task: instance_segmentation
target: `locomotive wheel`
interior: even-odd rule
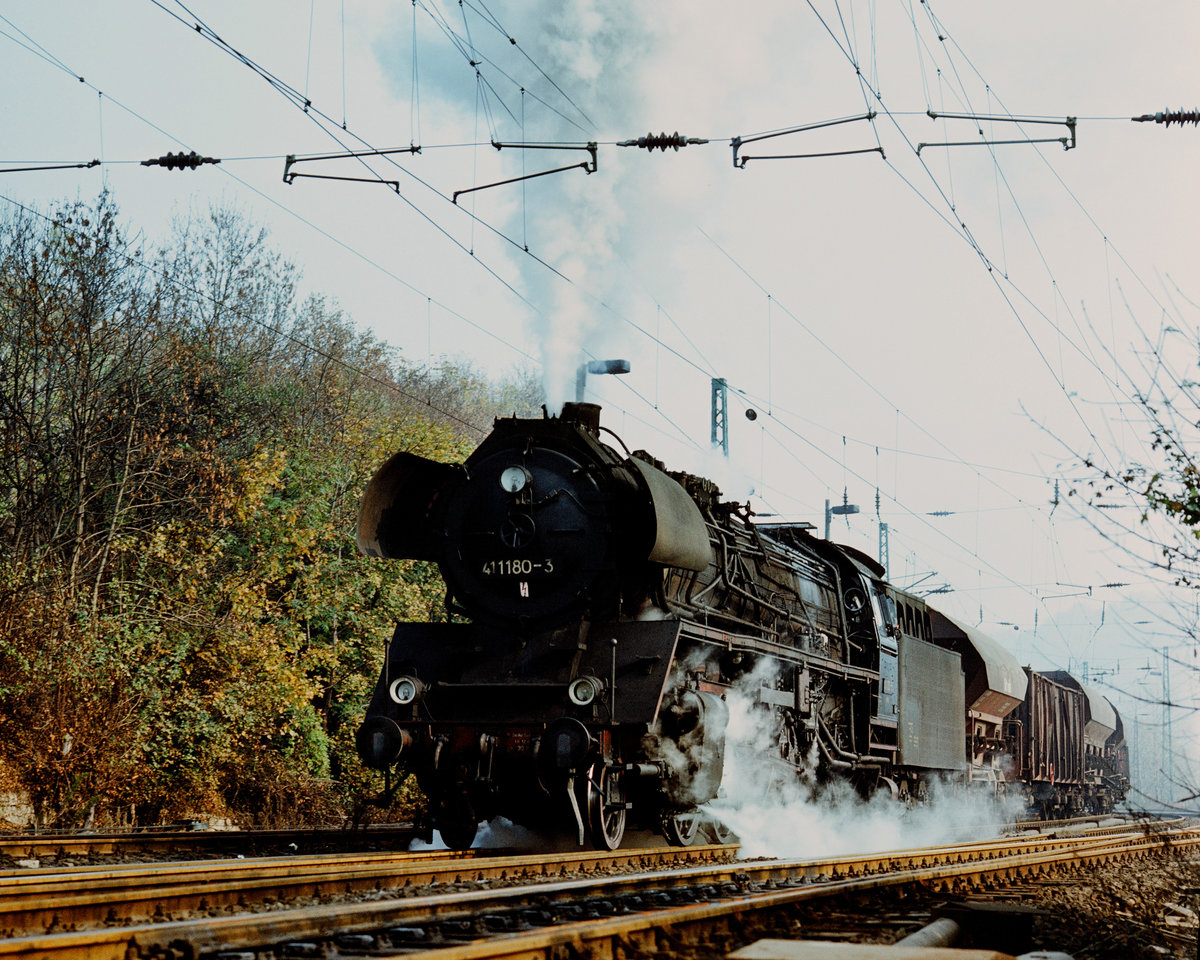
[[[462,789],[447,796],[440,803],[434,818],[434,824],[446,846],[454,850],[468,850],[476,837],[479,819],[466,791]]]
[[[469,850],[477,834],[478,824],[473,820],[438,820],[437,827],[443,842],[449,848],[453,850]]]
[[[593,845],[598,850],[614,850],[619,847],[624,835],[627,817],[626,800],[621,774],[613,768],[598,762],[592,767],[588,780],[588,794],[587,807],[589,828]]]
[[[694,843],[699,832],[700,822],[700,816],[696,813],[686,813],[669,817],[663,821],[662,829],[669,846],[690,846]]]
[[[711,815],[705,818],[704,825],[706,834],[711,837],[712,842],[719,844],[728,844],[734,839],[734,832],[723,821],[716,817]]]

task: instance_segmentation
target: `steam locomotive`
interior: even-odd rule
[[[359,548],[369,556],[436,561],[447,586],[445,622],[398,623],[355,745],[365,765],[386,772],[394,765],[415,775],[430,804],[429,824],[452,849],[470,847],[479,823],[502,815],[521,825],[559,822],[600,849],[616,849],[629,822],[656,827],[674,844],[688,845],[704,830],[723,840],[721,824],[705,820],[704,805],[718,796],[726,751],[727,693],[747,688],[772,734],[761,759],[781,781],[816,763],[820,775],[845,777],[865,794],[881,789],[917,801],[939,776],[992,792],[1020,790],[1047,815],[1107,810],[1122,799],[1129,779],[1121,718],[1109,702],[1068,675],[1025,671],[999,643],[885,581],[885,570],[865,553],[812,536],[806,524],[754,523],[747,507],[723,501],[711,480],[667,470],[646,452],[621,452],[602,442],[599,406],[567,403],[559,417],[503,419],[463,464],[442,464],[401,451],[382,465],[363,496],[357,532]]]

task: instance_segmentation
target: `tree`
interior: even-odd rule
[[[177,225],[175,238],[156,254],[128,238],[110,196],[67,204],[48,217],[22,213],[0,223],[0,597],[0,781],[26,793],[39,821],[66,825],[100,819],[148,822],[196,811],[253,821],[339,819],[374,788],[351,742],[395,620],[439,618],[445,586],[428,563],[383,563],[358,556],[353,539],[358,500],[373,471],[397,449],[458,462],[496,413],[528,412],[538,398],[530,374],[498,387],[462,365],[414,369],[320,295],[298,300],[296,270],[237,212],[219,207]]]
[[[1080,496],[1096,529],[1127,553],[1138,573],[1149,572],[1168,611],[1161,625],[1166,634],[1148,650],[1147,672],[1154,670],[1162,685],[1162,696],[1123,691],[1129,698],[1164,712],[1161,724],[1155,717],[1151,738],[1143,735],[1142,749],[1162,756],[1156,787],[1144,801],[1160,805],[1195,801],[1200,795],[1200,771],[1193,767],[1187,746],[1196,742],[1200,712],[1200,549],[1200,383],[1190,374],[1200,353],[1200,339],[1164,324],[1154,342],[1146,341],[1139,368],[1121,370],[1124,381],[1133,385],[1128,402],[1122,405],[1123,416],[1144,426],[1145,438],[1140,458],[1123,451],[1115,465],[1094,455],[1080,457],[1088,478],[1070,492]]]

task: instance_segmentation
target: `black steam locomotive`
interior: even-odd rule
[[[463,465],[450,465],[399,452],[378,471],[364,497],[358,525],[358,545],[367,555],[436,561],[447,585],[447,622],[398,624],[356,745],[365,764],[382,771],[397,765],[415,774],[430,803],[431,823],[450,847],[468,848],[480,822],[501,815],[521,824],[565,823],[600,849],[617,848],[629,821],[659,827],[672,844],[691,844],[703,825],[702,805],[718,796],[725,749],[726,693],[747,687],[773,734],[761,760],[783,781],[815,761],[821,775],[849,778],[864,794],[883,788],[900,798],[921,799],[934,777],[950,776],[994,792],[1020,788],[1048,814],[1107,809],[1123,797],[1129,771],[1120,721],[1110,703],[1065,675],[1027,673],[996,641],[927,607],[923,600],[885,582],[883,568],[864,553],[811,536],[805,524],[754,524],[745,506],[721,501],[716,485],[698,476],[667,472],[645,452],[621,453],[602,442],[597,405],[567,403],[560,417],[502,419]]]

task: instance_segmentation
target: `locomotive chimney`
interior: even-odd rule
[[[579,425],[594,436],[599,434],[601,406],[599,404],[583,402],[564,402],[560,417],[562,421]]]

